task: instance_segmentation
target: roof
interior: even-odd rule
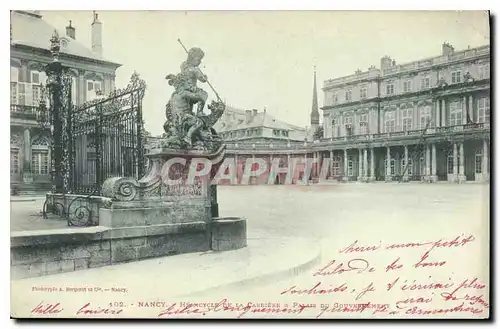
[[[305,130],[303,128],[289,124],[276,118],[265,111],[263,112],[258,112],[254,114],[253,110],[251,114],[252,115],[251,120],[247,123],[246,117],[246,113],[240,110],[234,110],[232,109],[229,111],[238,115],[233,116],[234,119],[224,120],[224,117],[222,117],[219,123],[220,129],[216,129],[220,132],[223,132],[242,129],[248,129],[261,127],[265,127],[274,129],[287,130]],[[226,125],[222,125],[223,122]]]
[[[101,56],[92,52],[91,50],[74,39],[67,37],[65,31],[57,29],[42,19],[41,15],[40,15],[35,12],[23,11],[12,11],[11,16],[12,32],[12,44],[18,45],[22,45],[49,50],[50,48],[50,41],[55,29],[61,38],[67,41],[67,45],[65,47],[61,46],[60,53],[111,63],[121,65],[108,61]]]

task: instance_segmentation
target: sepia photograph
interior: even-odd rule
[[[315,320],[462,319],[490,319],[490,266],[491,90],[490,12],[486,10],[317,11],[89,10],[10,10],[10,316],[14,319],[303,319]]]

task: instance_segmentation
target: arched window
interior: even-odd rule
[[[32,142],[32,148],[31,169],[32,173],[38,175],[49,175],[49,143],[47,139],[40,136],[35,138]]]

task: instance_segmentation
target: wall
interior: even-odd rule
[[[87,228],[54,230],[20,232],[11,234],[11,279],[17,279],[68,272],[154,257],[210,250],[210,227],[206,223],[197,222],[186,224],[174,224],[158,230],[154,227],[146,228],[137,227],[135,231],[120,229],[112,229],[100,226]]]

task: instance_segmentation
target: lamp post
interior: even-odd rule
[[[45,68],[47,79],[46,87],[42,91],[42,97],[40,101],[38,121],[42,128],[46,128],[50,127],[51,145],[51,163],[52,193],[64,193],[68,188],[68,177],[69,179],[68,163],[65,163],[67,157],[70,153],[69,143],[69,136],[65,136],[64,128],[71,129],[71,106],[69,106],[71,87],[71,80],[63,74],[66,70],[59,60],[60,44],[60,40],[57,31],[54,32],[50,40],[50,49],[52,56],[52,61]],[[48,93],[49,106],[47,106],[45,98]],[[63,112],[66,108],[68,113]]]

